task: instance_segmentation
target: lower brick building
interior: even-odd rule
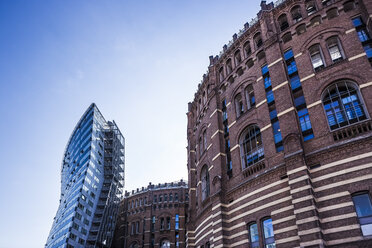
[[[114,242],[112,247],[117,248],[129,247],[130,248],[145,247],[149,248],[154,247],[174,247],[185,248],[185,237],[186,231],[185,226],[186,214],[186,210],[188,206],[188,188],[187,183],[182,180],[176,182],[154,185],[150,183],[146,188],[138,189],[134,191],[125,193],[125,197],[121,203],[120,214],[117,223],[115,233]]]

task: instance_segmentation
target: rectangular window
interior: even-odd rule
[[[356,195],[352,197],[357,215],[358,216],[363,236],[368,236],[372,235],[372,206],[369,194],[365,193],[365,194]]]
[[[250,238],[251,248],[258,248],[260,247],[259,242],[259,238],[257,224],[255,223],[253,223],[249,225],[249,236]]]

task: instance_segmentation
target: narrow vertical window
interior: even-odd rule
[[[278,21],[280,28],[281,32],[282,31],[286,30],[289,26],[289,25],[286,14],[281,14],[283,15],[279,16]]]
[[[247,104],[247,109],[249,109],[255,106],[255,97],[253,87],[252,85],[248,85],[245,92],[246,92]]]
[[[312,64],[315,71],[317,71],[324,67],[324,61],[321,50],[319,44],[317,44],[310,47],[309,51],[311,59]]]
[[[293,23],[296,23],[302,20],[302,15],[300,6],[296,5],[298,6],[293,7],[291,11],[291,12]]]
[[[167,217],[166,222],[167,220],[167,230],[170,230],[171,225],[170,221],[170,217]]]
[[[256,45],[256,49],[260,48],[263,44],[262,37],[261,38],[261,33],[257,33],[254,37],[255,45]]]
[[[269,219],[263,220],[262,224],[264,240],[265,248],[275,248],[274,230],[273,229],[272,219],[270,217]]]
[[[160,225],[160,230],[164,230],[164,218],[161,218]]]
[[[244,44],[243,48],[244,47],[245,56],[247,57],[252,53],[251,46],[249,41],[248,41]]]
[[[343,51],[342,53],[340,42],[338,38],[336,37],[332,37],[328,39],[327,39],[326,43],[327,43],[329,53],[330,53],[331,58],[333,62],[335,62],[339,61],[343,59]]]
[[[223,72],[224,68],[222,66],[219,70],[219,79],[221,83],[224,79],[224,70]]]
[[[306,9],[308,16],[311,15],[317,11],[316,5],[314,0],[306,0],[305,3]]]
[[[244,112],[244,108],[243,101],[241,94],[240,93],[235,97],[235,101],[236,113],[237,117],[241,116]]]
[[[249,236],[250,240],[251,248],[259,248],[260,246],[259,241],[258,228],[256,223],[253,223],[249,225]]]
[[[365,193],[363,194],[359,194],[352,197],[361,228],[363,236],[368,236],[372,235],[372,207],[371,200],[369,194]]]
[[[232,63],[231,59],[228,59],[226,63],[227,71],[227,75],[231,73],[233,69],[232,64]]]
[[[203,149],[204,147],[204,152],[207,148],[207,139],[206,130],[204,130],[203,135],[203,144],[204,142],[203,147],[204,145]]]
[[[209,197],[210,190],[209,179],[209,174],[207,165],[204,165],[204,166],[201,172],[201,178],[202,196],[202,200],[204,200],[208,197]]]
[[[237,50],[234,55],[235,60],[235,64],[238,65],[241,63],[242,59],[241,60],[240,50]]]

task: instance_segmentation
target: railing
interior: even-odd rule
[[[372,121],[366,121],[361,123],[350,126],[348,126],[342,129],[334,131],[333,133],[333,137],[334,141],[337,141],[355,137],[372,131]]]

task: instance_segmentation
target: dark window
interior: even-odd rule
[[[352,10],[355,8],[355,4],[354,1],[348,1],[344,3],[343,6],[345,12],[347,12]]]
[[[201,180],[202,196],[202,200],[204,200],[208,197],[209,197],[210,192],[209,177],[208,166],[206,165],[205,164],[201,172]]]
[[[321,16],[316,16],[310,20],[310,26],[313,27],[314,27],[322,23],[322,21]]]
[[[227,75],[231,73],[233,69],[232,64],[232,63],[231,59],[228,59],[226,63],[227,71]]]
[[[286,43],[292,40],[292,37],[291,32],[288,32],[282,36],[282,39],[284,43]]]
[[[245,92],[246,92],[247,104],[247,108],[249,109],[255,106],[255,97],[253,87],[252,85],[248,85]]]
[[[246,63],[247,67],[249,68],[253,67],[254,64],[253,59],[249,59]]]
[[[260,60],[264,59],[265,57],[265,52],[264,51],[260,51],[257,55],[257,59]]]
[[[235,60],[235,64],[238,65],[241,63],[242,59],[241,60],[240,50],[237,50],[234,55]]]
[[[240,93],[235,97],[235,101],[236,113],[237,117],[238,117],[244,113],[244,110],[243,99]]]
[[[302,15],[300,6],[296,5],[298,6],[293,7],[291,11],[292,18],[294,23],[296,23],[302,20]]]
[[[260,48],[263,44],[262,38],[260,33],[258,33],[254,36],[255,46],[256,44],[256,49]]]
[[[289,26],[288,19],[287,21],[287,16],[284,14],[282,14],[278,19],[279,27],[280,25],[280,30],[282,31],[286,30]]]
[[[308,0],[305,2],[306,10],[308,15],[311,15],[317,11],[316,5],[314,0]]]
[[[327,16],[327,17],[329,20],[334,18],[338,16],[339,15],[338,10],[337,8],[333,8],[331,9],[326,12]]]
[[[336,83],[327,88],[322,99],[324,108],[327,118],[330,129],[332,130],[358,122],[366,119],[367,118],[365,113],[364,106],[362,99],[360,98],[358,89],[352,83],[345,81],[340,82]]]
[[[257,126],[249,126],[241,135],[240,140],[240,144],[242,161],[242,165],[243,169],[247,168],[252,165],[261,160],[264,158],[264,149],[262,144],[262,140],[260,130]]]
[[[297,35],[300,35],[306,32],[306,25],[304,24],[302,24],[296,27],[296,31]]]
[[[244,47],[245,56],[247,57],[251,54],[252,50],[251,52],[251,46],[249,41],[248,41],[244,44],[243,48]]]
[[[363,236],[368,236],[372,235],[372,206],[369,194],[365,193],[364,194],[360,194],[352,196],[357,216],[358,216]]]

